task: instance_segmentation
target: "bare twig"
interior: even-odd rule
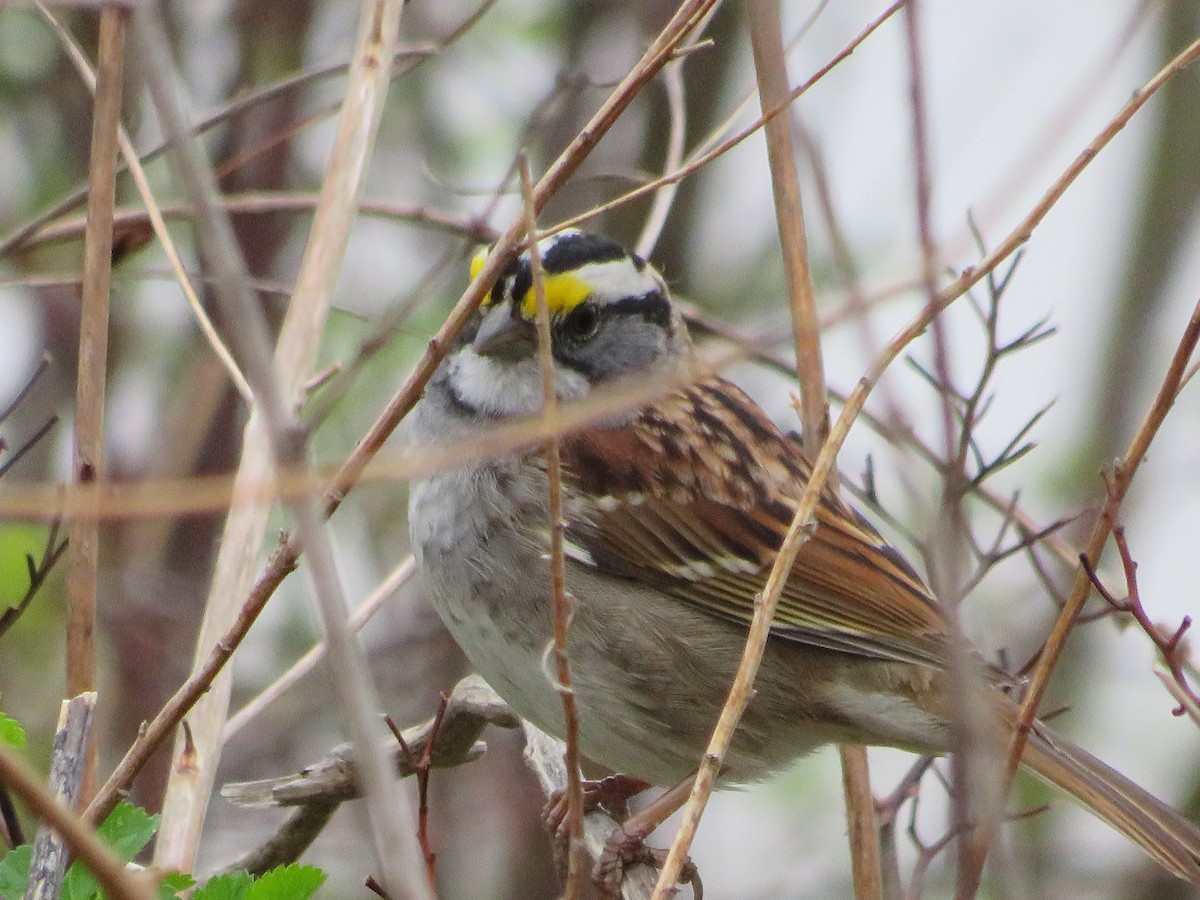
[[[26,562],[29,585],[21,598],[15,605],[7,608],[0,614],[0,638],[12,627],[32,601],[55,565],[65,552],[68,543],[66,538],[59,542],[60,522],[54,521],[51,526],[40,560],[35,560],[31,554],[26,556]]]
[[[107,362],[112,233],[112,212],[115,194],[115,174],[124,54],[125,11],[114,5],[101,11],[97,80],[89,169],[88,223],[85,238],[83,292],[75,414],[73,476],[76,483],[89,484],[99,479],[103,468],[104,410]],[[71,605],[67,631],[67,691],[72,697],[96,689],[96,651],[95,642],[99,532],[96,521],[70,521],[66,584]],[[89,752],[83,789],[74,801],[86,803],[97,781],[96,748],[93,744]]]
[[[569,840],[565,895],[568,900],[575,900],[581,891],[584,872],[583,821],[583,793],[579,765],[578,733],[579,725],[567,648],[567,639],[571,616],[570,601],[565,586],[564,521],[562,495],[562,469],[559,438],[554,434],[547,440],[544,451],[547,463],[550,548],[549,552],[553,622],[553,635],[547,650],[547,661],[553,660],[552,683],[561,700],[564,720],[565,760],[567,771],[567,817]],[[527,157],[522,154],[518,163],[521,183],[532,283],[537,305],[538,358],[543,400],[542,414],[547,417],[556,416],[558,401],[554,385],[554,365],[550,317],[537,238],[536,215],[534,211],[532,179]]]
[[[464,235],[477,243],[488,243],[496,238],[495,230],[476,217],[469,218],[417,204],[399,203],[379,199],[360,201],[359,213],[411,222],[448,233]],[[293,191],[249,191],[224,195],[218,200],[229,214],[251,216],[284,213],[305,213],[314,211],[319,202],[319,195],[311,192]],[[69,218],[55,221],[36,231],[27,241],[30,246],[76,239],[83,234],[85,218]],[[128,227],[144,224],[150,220],[149,212],[142,209],[120,208],[114,212],[116,226]],[[164,219],[191,219],[195,211],[187,204],[169,203],[158,207]]]
[[[74,855],[88,867],[111,900],[153,900],[156,894],[146,876],[129,871],[118,857],[98,839],[92,829],[70,809],[58,801],[12,749],[0,742],[0,781],[20,797],[35,815],[58,832]]]
[[[169,232],[132,143],[118,119],[116,126],[116,138],[118,146],[146,208],[146,215],[161,245],[174,275],[205,338],[226,370],[246,403],[252,402],[249,386],[218,333],[193,287]],[[98,93],[97,78],[81,48],[67,29],[43,4],[41,10],[59,37],[84,82],[93,93]],[[105,259],[112,259],[112,229],[115,222],[115,213],[110,213],[108,250]]]
[[[764,126],[772,180],[776,218],[788,287],[800,393],[798,410],[802,424],[802,443],[810,458],[817,456],[829,426],[828,399],[823,367],[817,311],[808,255],[808,244],[793,147],[790,116],[780,114],[769,119]],[[859,900],[876,900],[883,896],[879,837],[865,747],[840,746],[840,753],[855,893]],[[787,103],[790,92],[777,0],[754,0],[749,6],[749,25],[761,106],[764,112]],[[836,470],[830,477],[836,487]]]
[[[684,95],[683,60],[677,59],[664,68],[662,75],[670,116],[670,126],[668,134],[666,158],[663,167],[664,173],[670,173],[679,167],[683,157],[686,133],[686,107]],[[635,254],[648,259],[656,245],[669,215],[678,191],[678,181],[663,186],[655,195],[640,235],[635,245]],[[693,40],[691,47],[697,46]]]
[[[1160,426],[1174,403],[1184,373],[1200,338],[1200,301],[1197,301],[1154,400],[1122,457],[1113,463],[1106,479],[1106,502],[1094,525],[1083,554],[1092,568],[1097,564],[1127,490]],[[1030,677],[1021,706],[1019,724],[1010,750],[1009,765],[1010,780],[1020,760],[1028,730],[1032,723],[1054,667],[1063,650],[1074,623],[1091,591],[1092,583],[1084,566],[1080,564],[1070,593],[1049,635]],[[1151,84],[1158,86],[1166,81],[1169,74],[1200,54],[1200,39],[1157,76]]]
[[[223,742],[228,743],[235,735],[308,674],[326,657],[327,644],[323,641],[313,647],[299,659],[286,671],[227,720],[222,735]],[[415,569],[415,560],[410,554],[354,609],[346,625],[353,632],[357,633],[395,592],[410,579]]]
[[[433,748],[437,742],[450,697],[449,693],[441,692],[438,707],[428,731],[428,738],[423,752],[419,755],[413,752],[400,729],[390,715],[385,716],[386,723],[396,739],[405,757],[405,765],[415,770],[418,786],[418,840],[425,863],[427,877],[431,890],[436,891],[436,854],[433,850],[428,828],[429,814],[428,792]]]
[[[297,808],[271,839],[248,855],[225,866],[224,872],[245,868],[254,873],[294,861],[311,844],[340,802],[362,796],[354,755],[349,744],[332,749],[322,760],[291,776],[224,785],[220,794],[235,805],[249,807],[281,806]],[[487,748],[477,739],[488,724],[509,729],[518,727],[521,721],[479,676],[471,675],[456,684],[440,718],[403,731],[401,741],[392,743],[388,750],[391,764],[401,777],[417,774],[421,765],[437,768],[458,766],[479,758]]]
[[[1104,585],[1086,554],[1080,554],[1080,564],[1092,585],[1101,596],[1116,612],[1130,615],[1159,651],[1163,665],[1179,689],[1171,693],[1178,697],[1181,693],[1186,699],[1172,713],[1180,717],[1191,709],[1200,708],[1200,696],[1190,684],[1186,670],[1187,657],[1184,639],[1192,624],[1191,616],[1185,616],[1178,627],[1169,633],[1152,621],[1142,601],[1136,573],[1137,565],[1129,548],[1124,526],[1117,523],[1114,510],[1109,522],[1122,565],[1127,592],[1125,599],[1118,599]]]

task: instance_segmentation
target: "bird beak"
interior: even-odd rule
[[[535,324],[524,319],[510,303],[500,303],[487,310],[472,344],[473,349],[477,355],[515,360],[530,357],[538,345]]]

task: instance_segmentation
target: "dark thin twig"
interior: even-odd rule
[[[437,710],[429,730],[427,743],[419,756],[411,749],[402,732],[390,715],[385,716],[385,721],[401,748],[406,765],[414,769],[418,785],[418,838],[425,863],[427,876],[431,888],[436,888],[436,855],[433,851],[428,829],[428,791],[433,749],[437,741],[451,696],[443,691],[440,695]]]
[[[1152,621],[1142,601],[1136,575],[1137,563],[1133,558],[1128,543],[1124,526],[1117,523],[1115,516],[1109,516],[1113,526],[1113,536],[1121,560],[1127,593],[1125,599],[1118,599],[1104,585],[1091,562],[1084,553],[1080,555],[1080,563],[1095,589],[1116,613],[1129,614],[1156,647],[1173,680],[1183,694],[1191,700],[1193,706],[1200,706],[1200,696],[1190,684],[1185,669],[1187,662],[1186,646],[1184,639],[1192,624],[1192,617],[1185,616],[1178,627],[1170,634]],[[1183,716],[1187,711],[1186,705],[1182,703],[1171,712],[1176,716]]]
[[[51,571],[67,550],[68,542],[65,538],[59,543],[58,538],[61,523],[57,521],[51,525],[40,561],[35,561],[31,554],[26,554],[26,559],[29,584],[24,594],[17,604],[6,609],[0,615],[0,638],[16,623],[46,580]]]
[[[12,400],[0,412],[0,423],[2,423],[18,408],[53,361],[51,356],[47,353],[43,353],[36,368],[31,374]]]
[[[0,467],[0,477],[4,476],[14,466],[19,462],[21,458],[49,433],[52,428],[58,423],[59,418],[56,414],[48,418],[46,422],[36,430],[32,436],[16,449],[10,453],[8,457]],[[0,453],[5,450],[2,440],[0,440]]]
[[[6,839],[11,847],[16,847],[26,843],[26,839],[12,798],[6,786],[0,784],[0,823],[3,827]]]

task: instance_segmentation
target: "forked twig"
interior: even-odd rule
[[[1130,550],[1124,526],[1117,523],[1115,512],[1109,523],[1112,527],[1112,534],[1120,557],[1126,588],[1126,597],[1120,600],[1105,587],[1089,558],[1084,553],[1079,556],[1080,564],[1092,585],[1113,611],[1130,615],[1158,650],[1163,664],[1177,688],[1173,695],[1186,697],[1173,711],[1174,716],[1183,716],[1192,709],[1200,708],[1200,696],[1190,684],[1185,668],[1187,664],[1186,646],[1184,639],[1192,624],[1192,617],[1185,616],[1178,627],[1170,634],[1152,621],[1142,601],[1137,579],[1137,565]]]

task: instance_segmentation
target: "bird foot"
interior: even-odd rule
[[[600,808],[617,821],[624,821],[628,816],[628,801],[651,787],[649,783],[629,776],[617,774],[593,781],[585,780],[582,784],[584,801],[583,810],[584,814]],[[555,791],[548,799],[542,814],[543,826],[554,836],[556,843],[564,846],[568,837],[568,803],[566,791]]]
[[[620,826],[613,831],[593,871],[593,881],[605,897],[620,898],[622,882],[626,869],[633,865],[645,864],[661,870],[666,861],[668,850],[647,847],[644,842],[651,829]],[[692,887],[694,900],[703,900],[703,887],[698,870],[689,856],[685,861],[678,879],[678,884],[688,884]]]

